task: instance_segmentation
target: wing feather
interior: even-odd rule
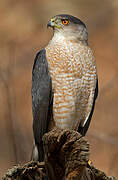
[[[95,102],[98,95],[98,80],[97,78],[95,92],[93,102],[92,108],[88,118],[86,121],[86,124],[85,122],[84,126],[80,124],[78,128],[78,132],[81,134],[83,135],[81,136],[85,136],[86,133],[89,127],[93,113],[95,105]]]
[[[33,130],[35,142],[35,144],[37,147],[39,155],[38,155],[40,160],[41,160],[43,159],[44,158],[39,156],[43,156],[42,137],[47,131],[48,130],[48,126],[50,119],[51,105],[52,95],[52,87],[51,78],[48,69],[48,64],[46,58],[46,53],[45,49],[43,49],[37,54],[35,59],[33,68],[32,73],[32,101],[33,119]]]

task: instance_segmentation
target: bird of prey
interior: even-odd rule
[[[53,37],[45,48],[38,52],[35,59],[32,74],[32,98],[33,120],[33,127],[34,137],[35,143],[33,151],[33,159],[36,160],[43,161],[43,153],[42,136],[47,132],[53,128],[57,127],[61,129],[66,129],[78,131],[83,136],[85,136],[89,126],[93,112],[96,98],[98,93],[98,82],[97,75],[96,62],[92,51],[88,45],[88,34],[87,29],[84,23],[79,19],[70,15],[62,14],[54,16],[48,23],[47,26],[50,26],[53,30]]]

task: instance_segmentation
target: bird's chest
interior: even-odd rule
[[[73,48],[69,45],[67,46],[66,44],[62,46],[58,45],[54,46],[47,46],[46,51],[46,55],[48,63],[49,69],[49,71],[51,75],[52,79],[52,83],[53,89],[57,89],[59,85],[62,86],[66,84],[71,86],[74,80],[78,79],[82,77],[82,64],[81,59],[79,55],[79,47],[73,47]]]

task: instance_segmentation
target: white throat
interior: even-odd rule
[[[66,40],[65,36],[61,33],[59,32],[55,32],[51,40],[51,41],[55,42],[59,42],[60,43],[65,41]]]

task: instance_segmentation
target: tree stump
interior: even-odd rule
[[[65,130],[61,130],[56,128],[51,131],[47,133],[43,136],[44,151],[45,157],[45,162],[32,162],[32,161],[21,166],[20,165],[16,166],[11,169],[9,169],[7,173],[3,176],[2,180],[42,180],[46,179],[51,180],[117,180],[113,177],[107,177],[104,172],[101,171],[97,169],[93,166],[88,164],[89,156],[89,145],[88,141],[77,132],[75,131]]]
[[[47,169],[49,179],[53,180],[57,179],[58,180],[64,179],[68,180],[81,179],[84,173],[86,172],[87,175],[86,168],[88,163],[89,157],[89,143],[77,132],[76,131],[62,130],[56,128],[54,129],[48,133],[45,134],[43,138],[44,146],[45,161],[46,171]],[[87,179],[89,180],[91,178]]]

